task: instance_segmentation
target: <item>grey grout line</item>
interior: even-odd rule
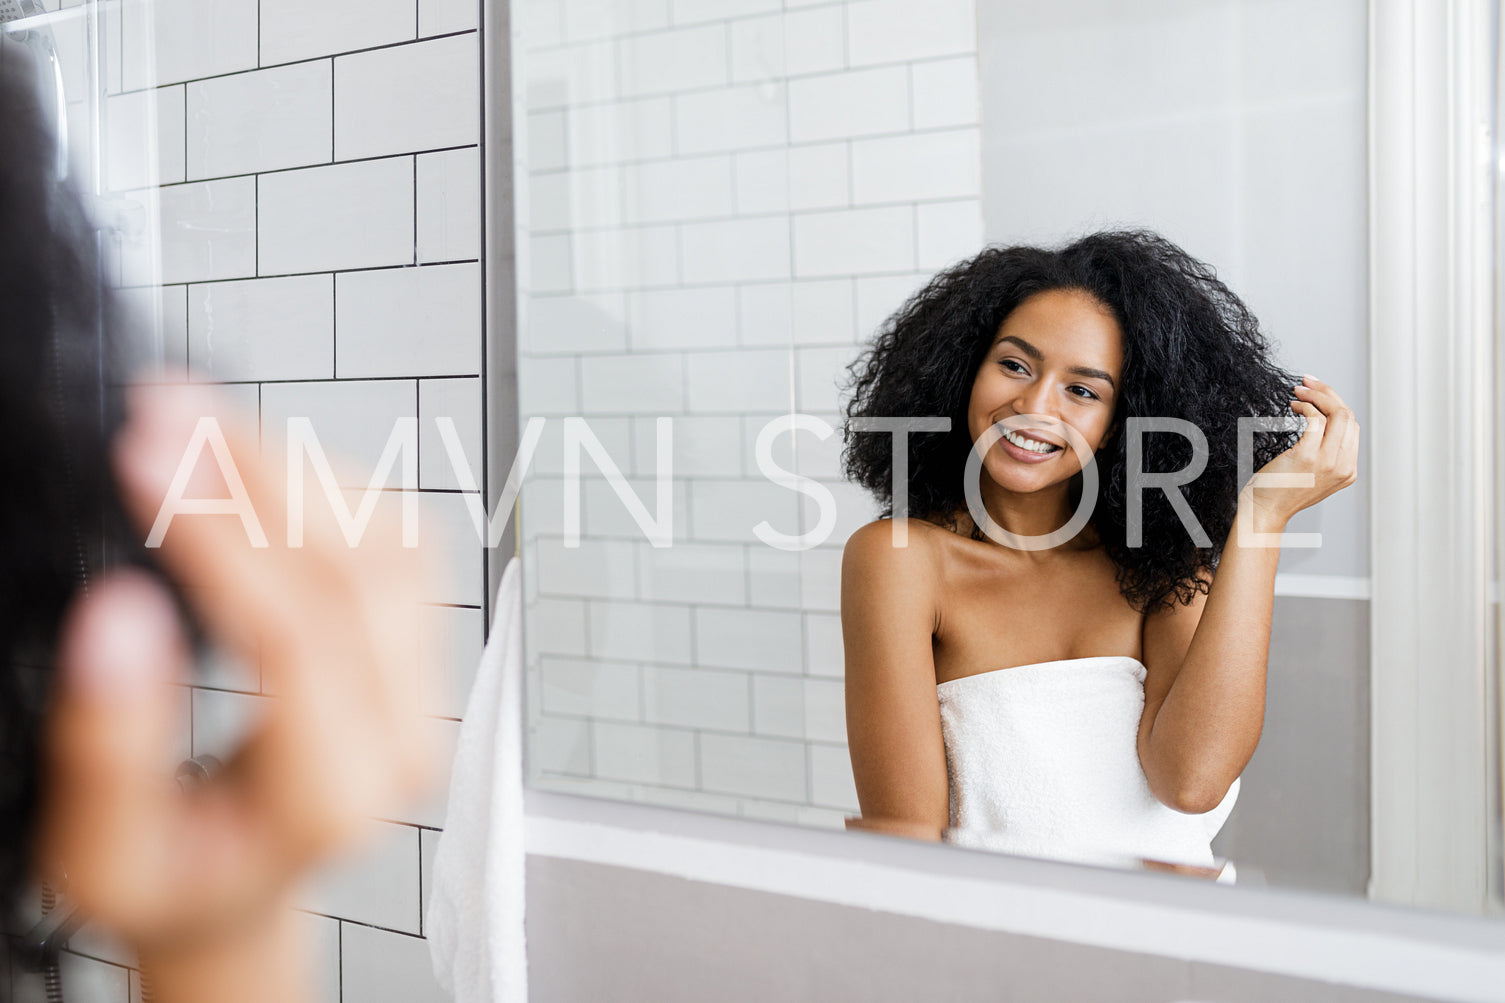
[[[221,79],[269,70],[391,49],[477,33],[476,29],[466,29],[418,39],[408,39],[349,50],[343,50],[274,63],[261,64],[252,67],[157,83],[149,86],[123,90],[109,95],[116,97],[191,83]]]
[[[906,97],[907,101],[906,108],[909,130],[913,131],[915,127],[916,113],[916,106],[914,90],[914,69],[913,64],[906,64]]]
[[[475,373],[378,376],[297,378],[275,379],[213,380],[203,379],[191,382],[207,386],[266,386],[316,384],[350,384],[354,383],[460,379],[474,380],[480,377]]]
[[[952,124],[890,130],[854,135],[849,134],[778,143],[767,143],[685,153],[673,152],[662,155],[597,161],[585,161],[528,170],[529,177],[546,177],[572,173],[596,173],[628,167],[680,164],[688,160],[707,160],[718,157],[735,157],[748,154],[812,149],[840,145],[850,147],[855,144],[968,131],[981,131],[980,122],[961,122]]]
[[[671,609],[678,608],[690,611],[705,610],[723,613],[756,613],[784,617],[806,613],[813,615],[838,616],[839,610],[806,609],[798,605],[789,606],[766,604],[755,606],[699,598],[691,600],[648,598],[629,599],[619,596],[584,593],[557,592],[540,590],[538,598],[557,602],[610,603],[621,605],[646,605]],[[627,544],[634,542],[634,537],[608,538],[586,538],[583,542],[603,542]],[[749,670],[705,663],[704,668],[731,671],[772,671],[767,669]],[[726,541],[695,541],[679,541],[691,545],[737,545]],[[815,549],[839,554],[836,547],[827,545]],[[563,655],[559,652],[547,652],[551,655]],[[545,539],[540,536],[532,539]],[[692,649],[695,641],[692,636]]]
[[[491,316],[488,242],[491,228],[487,224],[489,204],[487,187],[486,148],[489,103],[486,54],[490,27],[486,17],[488,5],[482,0],[473,0],[476,4],[477,48],[480,58],[478,77],[478,131],[480,143],[477,156],[479,179],[479,238],[478,243],[481,265],[480,303],[482,320],[481,343],[481,436],[480,451],[482,503],[489,509],[491,502],[490,452],[491,412],[490,379],[489,375],[491,331],[498,328],[498,319]],[[484,549],[482,562],[483,640],[488,640],[493,612],[492,608],[491,585],[493,569],[490,546]],[[509,78],[507,85],[508,128],[515,126],[510,111],[511,86]],[[517,331],[514,322],[507,325],[512,333],[510,349],[516,355]],[[516,267],[510,270],[511,286],[516,287]],[[514,545],[519,541],[519,527],[513,525]]]
[[[331,340],[331,377],[338,379],[339,375],[339,362],[340,358],[338,336],[339,305],[337,276],[331,272],[328,276],[330,291],[331,313],[330,318]]]
[[[606,235],[620,233],[626,235],[641,231],[657,230],[672,227],[680,229],[709,225],[722,225],[761,221],[772,222],[782,219],[794,220],[817,216],[860,213],[872,210],[903,209],[918,206],[980,203],[980,195],[972,194],[897,199],[808,209],[796,209],[661,220],[614,223],[530,230],[528,236],[543,238],[581,234]],[[733,282],[784,281],[779,279],[735,280],[712,284],[727,285]],[[836,278],[851,277],[853,273],[846,272],[813,278]],[[624,288],[632,292],[640,287],[630,286]],[[886,274],[902,274],[901,269]],[[859,273],[856,277],[867,277]]]
[[[821,8],[848,7],[850,0],[825,0],[827,1],[807,4],[796,10],[786,8],[770,10],[756,10],[745,13],[710,17],[702,17],[684,21],[671,21],[665,24],[627,30],[603,35],[574,38],[532,48],[532,52],[554,51],[575,46],[585,47],[661,34],[702,29],[718,25],[728,29],[739,23],[765,19],[776,16],[787,16]],[[561,20],[559,27],[561,38],[566,33]]]
[[[418,485],[418,491],[426,490],[423,481],[423,460],[425,453],[423,445],[423,429],[422,396],[421,389],[422,379],[413,379],[413,415],[417,424],[418,431],[415,437],[415,445]]]
[[[480,144],[475,142],[420,150],[410,150],[343,159],[333,159],[333,126],[331,126],[331,159],[327,161],[306,163],[290,166],[231,174],[189,178],[185,167],[185,181],[163,183],[155,187],[166,189],[178,188],[193,185],[273,175],[280,175],[381,161],[414,158],[431,154],[479,149]],[[121,192],[129,192],[137,189],[126,189]]]
[[[293,278],[305,278],[385,271],[411,271],[414,267],[429,268],[474,264],[481,264],[478,258],[426,262],[418,266],[407,263],[390,263],[378,265],[317,270],[313,271],[264,274],[252,274],[226,277],[167,282],[150,286],[136,285],[115,287],[122,290],[163,288],[173,286],[194,286]]]
[[[802,803],[813,803],[813,751],[812,744],[808,741],[804,741],[803,745],[804,761],[804,775],[805,797]],[[803,698],[802,700],[802,727],[804,715]]]
[[[911,235],[913,260],[917,271],[919,270],[922,259],[920,240],[920,228],[921,224],[919,204],[914,204],[912,208],[911,223]]]
[[[722,82],[675,89],[638,92],[619,92],[610,97],[555,104],[547,104],[524,107],[527,115],[552,111],[609,106],[613,104],[697,95],[736,88],[751,88],[777,81],[782,84],[803,83],[828,77],[832,78],[883,70],[901,70],[919,65],[976,58],[976,51],[958,52],[856,66],[848,65],[842,68],[732,83]],[[528,55],[535,55],[544,50],[534,50]]]

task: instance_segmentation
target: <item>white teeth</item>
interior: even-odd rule
[[[1003,434],[1008,441],[1020,448],[1037,453],[1048,453],[1059,449],[1056,445],[1027,438],[1010,430],[1005,430]]]

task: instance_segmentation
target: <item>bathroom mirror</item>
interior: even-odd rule
[[[1473,868],[1448,894],[1420,892],[1393,876],[1407,807],[1385,800],[1404,767],[1376,752],[1377,735],[1390,736],[1396,687],[1374,646],[1375,510],[1418,521],[1430,513],[1387,508],[1369,474],[1376,453],[1433,441],[1391,439],[1375,412],[1402,402],[1371,397],[1407,360],[1376,355],[1371,180],[1371,7],[1362,0],[1071,0],[1066,3],[872,0],[795,5],[724,0],[634,3],[522,0],[512,5],[519,463],[527,465],[517,523],[525,573],[529,783],[543,789],[839,829],[858,809],[846,742],[839,590],[843,544],[878,511],[870,495],[841,477],[845,370],[890,315],[938,271],[993,244],[1056,244],[1117,225],[1153,228],[1208,264],[1254,311],[1285,369],[1319,375],[1341,393],[1367,430],[1358,483],[1295,518],[1288,531],[1321,534],[1321,546],[1283,552],[1277,580],[1263,737],[1212,850],[1237,866],[1238,881],[1487,912],[1500,908],[1498,588],[1478,611],[1483,660],[1433,724],[1456,711],[1470,720],[1469,803],[1456,818]],[[1492,520],[1478,543],[1475,577],[1497,581],[1498,443],[1476,443],[1486,468],[1469,470]],[[1493,355],[1479,371],[1481,407],[1498,407]],[[1416,757],[1411,783],[1428,786],[1428,758]]]

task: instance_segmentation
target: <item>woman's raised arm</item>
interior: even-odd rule
[[[841,610],[845,654],[846,710],[849,748],[862,816],[847,825],[920,839],[940,840],[949,822],[949,792],[932,650],[932,636],[936,626],[938,586],[937,557],[921,533],[910,532],[909,547],[894,548],[890,520],[879,520],[855,532],[846,545],[842,569]]]
[[[1309,487],[1242,490],[1236,519],[1208,593],[1187,606],[1149,614],[1144,627],[1144,659],[1149,671],[1145,684],[1145,707],[1138,738],[1139,757],[1153,792],[1166,805],[1187,812],[1205,812],[1216,806],[1253,756],[1262,729],[1273,594],[1279,551],[1249,534],[1279,534],[1295,513],[1354,483],[1360,430],[1352,412],[1330,386],[1307,376],[1291,408],[1309,422],[1299,441],[1264,467],[1260,473],[1311,475]]]

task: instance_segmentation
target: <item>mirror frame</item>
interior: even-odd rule
[[[1497,0],[1447,0],[1443,2],[1371,2],[1369,51],[1370,325],[1372,415],[1367,416],[1371,490],[1371,899],[1481,914],[1501,911],[1500,766],[1489,751],[1497,747],[1501,716],[1488,697],[1499,690],[1500,665],[1490,622],[1494,473],[1499,434],[1494,415],[1497,263],[1495,251]],[[1447,432],[1445,442],[1419,432],[1418,414]]]

